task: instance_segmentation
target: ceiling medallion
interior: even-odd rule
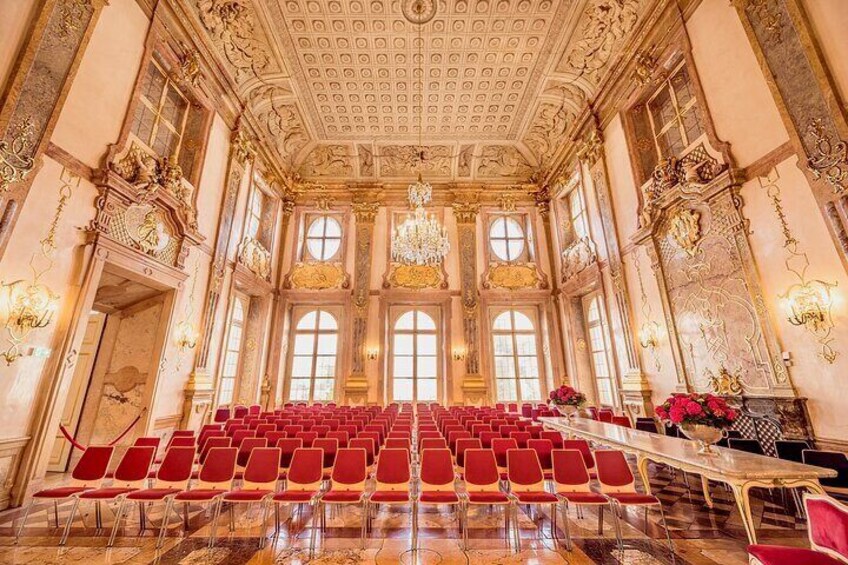
[[[404,18],[415,25],[423,25],[433,19],[437,11],[436,0],[403,0],[401,8]]]

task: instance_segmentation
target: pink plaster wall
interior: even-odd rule
[[[843,0],[801,0],[818,40],[818,44],[822,51],[827,64],[832,74],[843,103],[848,100],[848,41],[846,41],[845,33],[848,28],[848,4]]]

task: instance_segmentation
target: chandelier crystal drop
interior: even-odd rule
[[[405,221],[394,229],[392,237],[392,260],[406,265],[431,266],[440,264],[449,251],[450,247],[447,231],[435,216],[426,212],[424,205],[414,205],[413,211],[407,215]],[[410,186],[410,201],[412,204],[412,197],[415,184]],[[421,184],[427,188],[426,202],[430,199],[429,186]]]

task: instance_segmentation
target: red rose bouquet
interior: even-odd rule
[[[563,385],[557,389],[552,390],[549,396],[551,402],[556,405],[561,406],[574,406],[578,407],[583,405],[586,401],[586,395],[567,385]]]
[[[655,409],[656,415],[664,422],[679,425],[699,425],[722,429],[729,428],[736,420],[738,416],[738,411],[729,406],[725,398],[708,393],[704,394],[693,393],[689,394],[675,394],[670,397],[660,406]]]

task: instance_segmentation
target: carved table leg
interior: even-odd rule
[[[651,487],[649,479],[649,471],[648,467],[650,460],[646,457],[640,454],[637,458],[637,468],[641,478],[642,479],[646,494],[651,494]]]
[[[750,544],[757,544],[756,532],[756,528],[751,510],[749,493],[752,483],[735,484],[737,483],[730,483],[744,527]]]
[[[711,509],[714,508],[714,503],[710,491],[709,479],[702,475],[701,478],[703,493],[707,507]]]

